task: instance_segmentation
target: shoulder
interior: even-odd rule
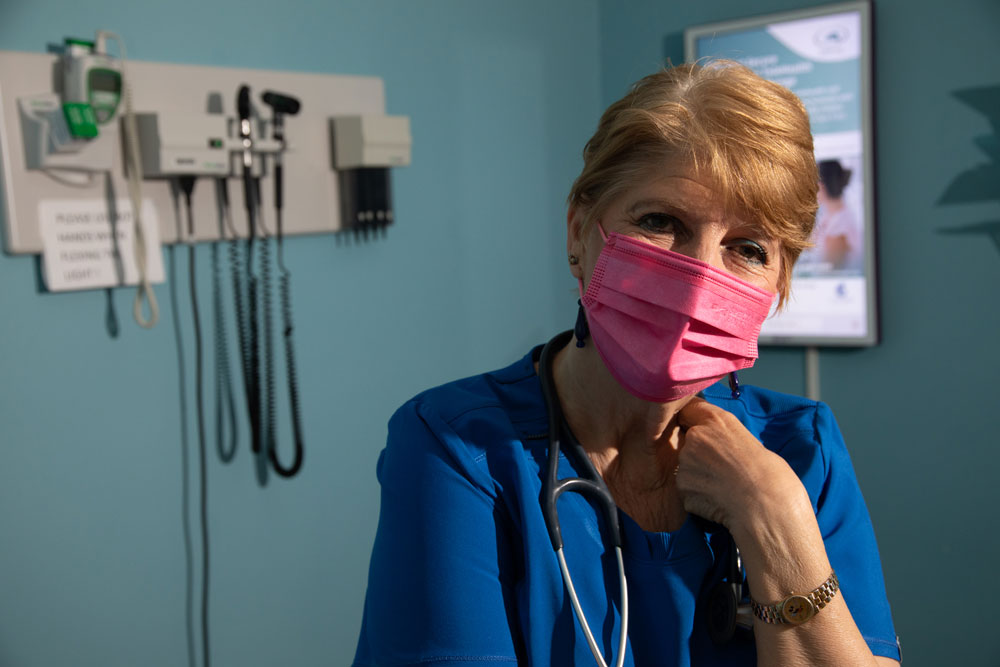
[[[755,433],[767,431],[772,444],[775,437],[811,433],[821,440],[824,431],[829,429],[828,420],[832,420],[832,414],[826,404],[794,395],[779,392],[750,385],[742,385],[740,397],[734,399],[728,388],[719,383],[710,387],[704,391],[705,398],[712,403],[736,415],[750,431]]]
[[[420,458],[440,458],[443,453],[450,465],[486,491],[492,490],[495,482],[485,462],[489,454],[508,449],[538,431],[545,433],[545,412],[539,384],[534,372],[533,351],[505,368],[450,382],[421,392],[402,405],[389,420],[387,444],[379,468],[409,468]]]
[[[534,359],[539,348],[535,348],[519,360],[501,369],[456,380],[421,392],[405,403],[394,416],[394,421],[400,415],[416,411],[422,416],[460,431],[467,431],[476,423],[486,421],[496,427],[495,421],[507,422],[516,430],[537,421],[540,416],[545,417],[539,384],[534,368]]]
[[[510,403],[507,395],[534,381],[534,370],[531,352],[506,367],[493,371],[471,376],[443,384],[426,390],[413,397],[408,403],[422,405],[438,414],[440,418],[447,422],[452,423],[461,419],[463,415],[471,411],[495,409],[504,409]]]
[[[831,410],[825,403],[749,385],[744,385],[739,399],[733,399],[728,388],[718,383],[705,391],[705,397],[712,403],[734,414],[753,435],[766,447],[784,458],[796,472],[805,486],[815,507],[831,475],[843,473],[853,477],[853,468],[838,426]]]

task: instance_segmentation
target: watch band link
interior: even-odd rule
[[[839,588],[839,582],[834,571],[817,589],[805,594],[793,594],[778,603],[765,605],[757,602],[751,597],[751,608],[756,617],[767,623],[800,625],[810,619],[831,601],[835,596]]]

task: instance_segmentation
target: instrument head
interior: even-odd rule
[[[263,102],[272,108],[275,114],[283,114],[294,115],[298,113],[301,107],[300,101],[295,97],[272,91],[265,91],[262,96]]]
[[[250,95],[250,89],[248,85],[244,85],[239,88],[237,99],[237,110],[239,118],[243,121],[249,120],[251,110]]]

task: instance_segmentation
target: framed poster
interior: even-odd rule
[[[878,344],[878,289],[876,257],[871,24],[871,4],[866,1],[854,1],[777,14],[696,26],[685,30],[685,56],[688,63],[705,58],[724,58],[743,63],[761,76],[787,87],[800,97],[809,113],[820,180],[819,207],[812,239],[814,246],[802,253],[793,272],[791,297],[782,312],[773,314],[762,327],[760,344],[818,346],[868,346]]]

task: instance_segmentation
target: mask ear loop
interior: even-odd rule
[[[581,348],[585,347],[586,341],[590,336],[589,325],[586,318],[586,313],[581,300],[578,299],[578,314],[574,328],[574,334],[576,341],[576,347]],[[599,221],[596,224],[604,242],[607,242],[608,236]],[[583,292],[583,284],[581,279],[579,285],[581,296]]]
[[[585,347],[586,341],[590,334],[589,327],[586,317],[586,313],[581,300],[578,300],[579,309],[577,319],[574,328],[574,333],[576,340],[576,345],[579,349]]]
[[[729,386],[731,390],[731,395],[732,399],[739,399],[741,395],[741,389],[737,373],[738,372],[734,371],[729,374]]]

